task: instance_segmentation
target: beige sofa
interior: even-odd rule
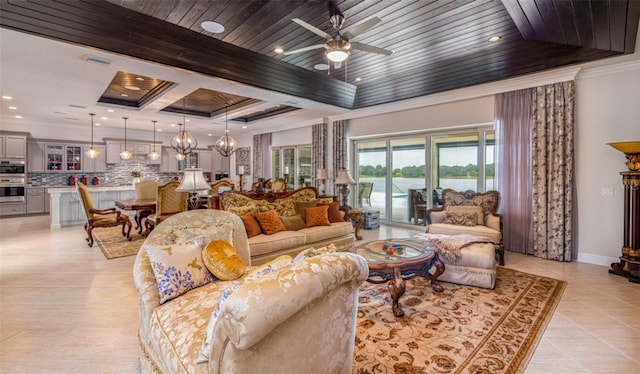
[[[240,279],[225,281],[217,280],[189,290],[163,303],[160,296],[166,297],[167,293],[161,294],[150,260],[165,248],[174,256],[178,250],[220,239],[232,242],[239,256],[248,266],[251,262],[245,230],[238,215],[223,211],[210,209],[184,212],[173,216],[162,222],[146,239],[136,258],[133,271],[134,281],[140,297],[140,319],[139,340],[141,373],[350,373],[353,357],[359,285],[368,277],[367,263],[363,258],[352,253],[340,252],[324,254],[309,258],[278,260],[279,268],[272,263],[257,268],[249,267]],[[212,325],[208,362],[195,363],[201,354],[207,328],[215,309],[217,317]],[[192,261],[194,275],[188,279],[195,279],[196,269],[203,264]],[[229,293],[232,285],[234,290],[223,303],[220,295]],[[161,267],[157,261],[152,261],[156,268]]]
[[[310,247],[321,247],[334,243],[339,251],[351,248],[355,242],[353,225],[349,217],[342,214],[343,222],[333,222],[328,226],[316,226],[293,231],[283,231],[268,235],[263,233],[252,237],[248,239],[252,263],[256,265],[264,263],[285,254],[294,256],[303,250]],[[224,191],[221,200],[221,205],[223,210],[229,211],[241,216],[250,211],[259,212],[273,209],[277,211],[280,216],[289,217],[300,214],[300,203],[304,204],[309,202],[330,203],[335,199],[331,197],[318,197],[317,189],[313,187],[305,187],[291,192],[259,194],[253,195],[236,191]]]

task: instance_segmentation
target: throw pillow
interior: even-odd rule
[[[248,238],[258,235],[262,233],[260,225],[252,211],[250,211],[241,216],[242,221],[243,221]]]
[[[328,204],[322,203],[318,203],[318,206],[324,205],[328,205],[329,209],[328,210],[328,218],[330,223],[339,222],[344,222],[344,219],[338,202],[336,201],[335,201]]]
[[[444,223],[449,224],[465,226],[475,226],[477,222],[477,213],[463,212],[447,212],[446,217]]]
[[[305,221],[306,223],[306,213],[305,209],[310,207],[314,207],[318,205],[316,200],[311,200],[313,201],[304,201],[296,202],[295,205],[296,214],[300,214]]]
[[[294,262],[297,262],[307,258],[309,258],[328,253],[334,253],[338,250],[334,243],[332,243],[327,246],[319,248],[313,248],[313,247],[306,249],[301,252],[294,258]]]
[[[328,211],[329,205],[320,205],[322,206],[311,207],[305,209],[306,217],[306,227],[308,228],[318,226],[329,226],[331,225],[329,221],[328,215]]]
[[[261,227],[263,232],[267,235],[271,235],[281,231],[286,231],[286,227],[275,210],[271,210],[264,212],[260,212],[254,213]]]
[[[449,206],[445,209],[447,213],[451,212],[458,213],[456,212],[472,213],[476,213],[477,217],[476,216],[477,220],[476,224],[479,225],[484,225],[484,220],[483,211],[481,207],[479,206]]]
[[[280,216],[281,219],[287,230],[288,231],[296,231],[302,229],[306,227],[306,225],[301,215],[296,215],[287,217],[284,216]]]
[[[220,296],[213,311],[206,329],[206,335],[199,353],[199,355],[195,362],[198,363],[208,362],[210,357],[211,343],[214,332],[215,324],[218,318],[223,305],[230,295],[242,285],[242,283],[237,283],[225,289]]]
[[[185,293],[190,290],[211,282],[214,279],[205,266],[202,260],[201,255],[202,248],[196,244],[172,244],[160,246],[148,245],[146,247],[149,258],[156,280],[161,304]]]
[[[216,277],[221,280],[226,281],[236,279],[243,275],[246,268],[246,265],[240,257],[231,243],[225,240],[212,240],[202,251],[202,255],[203,261],[208,270]]]

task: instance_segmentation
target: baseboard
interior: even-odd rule
[[[590,254],[582,254],[578,253],[577,261],[580,262],[592,264],[605,266],[609,267],[613,262],[619,262],[619,258],[596,255]]]

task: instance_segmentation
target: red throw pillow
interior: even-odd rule
[[[257,219],[263,232],[267,235],[274,234],[281,231],[286,231],[286,227],[280,218],[276,210],[271,210],[264,212],[260,212],[254,213]]]
[[[305,209],[306,219],[306,227],[308,228],[316,226],[330,226],[328,215],[329,206],[327,205],[318,206]]]
[[[244,215],[240,216],[244,224],[248,238],[258,235],[262,233],[261,228],[253,212],[251,210]]]
[[[328,211],[328,218],[330,223],[339,222],[343,222],[345,221],[343,217],[342,213],[339,208],[339,202],[335,201],[328,204],[324,203],[318,203],[318,206],[325,205],[329,206]]]

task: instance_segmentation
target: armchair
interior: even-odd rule
[[[360,182],[358,188],[359,186],[359,191],[358,196],[359,206],[362,206],[364,201],[365,202],[370,206],[371,206],[371,201],[370,199],[373,187],[373,183],[371,182]]]
[[[136,195],[136,199],[156,199],[157,195],[158,187],[161,184],[157,181],[151,180],[144,180],[134,184]],[[143,227],[142,223],[145,218],[154,213],[154,209],[141,209],[136,211],[135,221],[137,225],[136,229],[142,235]]]
[[[157,225],[167,218],[175,214],[188,210],[188,204],[189,194],[185,192],[179,192],[176,190],[181,183],[178,181],[172,181],[168,183],[157,187],[156,212],[146,217],[145,221],[145,229],[147,234],[151,232]]]
[[[502,220],[500,215],[496,213],[499,205],[500,197],[500,193],[494,190],[481,193],[469,190],[461,193],[451,189],[446,189],[442,191],[443,208],[436,210],[432,209],[428,210],[426,214],[427,224],[426,232],[433,234],[444,234],[448,235],[467,234],[478,236],[488,239],[495,247],[495,253],[499,258],[499,264],[504,266],[504,246],[503,239]],[[464,225],[458,224],[448,217],[452,218],[456,213],[465,212],[469,212],[473,213],[475,210],[477,219],[476,224]]]
[[[87,234],[86,242],[87,240],[89,247],[93,246],[94,240],[92,233],[94,228],[112,227],[122,225],[122,235],[126,237],[129,241],[132,239],[130,235],[132,225],[127,215],[123,215],[121,211],[118,210],[114,207],[106,209],[96,209],[94,205],[93,198],[87,186],[81,182],[76,182],[76,190],[79,195],[82,202],[87,222],[83,225]]]

